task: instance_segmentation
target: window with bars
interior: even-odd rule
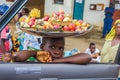
[[[16,0],[7,0],[5,1],[13,2]]]
[[[64,4],[64,0],[54,0],[54,4]]]

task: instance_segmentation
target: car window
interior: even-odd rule
[[[43,10],[44,8],[43,5],[41,5],[46,2],[43,0],[41,1],[35,0],[39,2],[37,3],[32,3],[32,1],[24,0],[2,0],[0,4],[0,16],[1,14],[0,18],[1,16],[0,21],[0,31],[2,31],[7,24],[11,21],[15,21],[14,20],[15,15],[19,13],[22,8],[27,6],[27,8],[28,6],[30,10],[35,7],[32,6],[38,7],[36,8],[40,7],[41,8],[42,6],[43,9],[39,9],[41,10],[41,19],[45,13],[44,14],[44,10]],[[41,4],[39,3],[43,3]]]

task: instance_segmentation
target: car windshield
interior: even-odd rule
[[[19,40],[24,42],[22,46],[19,45],[20,49],[16,49],[16,51],[23,50],[39,50],[40,46],[42,42],[41,40],[41,36],[46,36],[57,37],[59,36],[66,37],[65,51],[63,52],[65,53],[64,57],[70,56],[77,52],[81,52],[85,53],[88,48],[90,43],[96,43],[96,46],[98,50],[98,54],[92,56],[94,57],[100,62],[100,53],[104,44],[105,40],[98,38],[100,37],[102,33],[101,32],[102,29],[99,30],[99,25],[102,26],[103,24],[102,25],[100,24],[104,17],[100,14],[104,14],[103,13],[104,4],[99,4],[99,10],[96,6],[95,8],[96,4],[90,4],[91,7],[89,9],[91,10],[83,10],[86,4],[88,4],[83,1],[69,2],[69,7],[73,7],[73,9],[66,7],[64,3],[66,2],[63,0],[52,0],[50,3],[50,4],[45,0],[36,0],[35,3],[31,0],[2,0],[0,6],[0,31],[2,31],[5,27],[9,25],[10,27],[12,36],[14,36]],[[90,17],[91,16],[93,16],[93,12],[91,11],[95,11],[95,13],[99,12],[99,17],[98,21],[96,22],[92,21]],[[83,11],[81,11],[80,15],[77,14],[77,12],[79,6]],[[93,46],[91,51],[93,50],[95,50],[95,46]],[[86,13],[88,12],[91,13],[90,16]],[[25,34],[21,34],[21,31],[22,30],[22,32]],[[52,7],[48,8],[48,5]],[[72,37],[68,37],[70,36],[74,36],[74,38]],[[99,56],[97,59],[96,56]],[[24,12],[27,11],[28,13]],[[18,28],[22,29],[21,30],[20,30]],[[120,52],[115,51],[118,53]],[[80,4],[80,6],[77,5]],[[99,19],[100,19],[101,19],[100,22]],[[35,30],[32,29],[35,28]],[[72,6],[75,5],[74,7]],[[87,16],[88,18],[85,17]],[[115,61],[117,60],[116,58]],[[22,14],[22,18],[21,16]],[[28,36],[29,34],[29,38]],[[24,39],[23,37],[24,35]],[[36,37],[37,35],[37,39]],[[90,51],[89,52],[86,53],[89,53]]]
[[[102,35],[103,28],[104,22],[111,23],[110,25],[113,25],[111,21],[114,23],[119,16],[120,12],[120,0],[63,0],[0,0],[0,80],[117,80],[119,71],[120,57],[120,47],[118,44],[114,47],[108,42],[116,36],[115,31],[119,31],[117,33],[119,36],[120,31],[113,26],[111,30],[111,34],[107,35]],[[114,2],[114,8],[109,10],[113,12],[103,11],[108,9],[108,4],[112,2],[110,1]],[[120,19],[115,23],[118,27],[120,23]],[[120,41],[119,39],[115,39],[118,41],[113,41],[114,45],[115,44]],[[113,19],[110,18],[113,16]],[[113,14],[114,11],[114,16]]]

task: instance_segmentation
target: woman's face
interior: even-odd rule
[[[120,23],[115,26],[116,35],[119,35],[120,37]]]
[[[43,49],[46,51],[50,52],[51,55],[53,60],[56,59],[62,58],[64,54],[64,41],[63,41],[57,40],[59,41],[52,42],[48,41],[44,46]]]
[[[22,9],[22,15],[25,15],[26,14],[24,9],[23,11]]]

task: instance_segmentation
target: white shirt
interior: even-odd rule
[[[98,48],[96,48],[94,53],[91,53],[90,49],[88,47],[85,52],[86,53],[90,54],[91,56],[91,54],[100,53],[100,52]]]
[[[94,53],[91,53],[90,49],[88,47],[85,52],[86,53],[92,56],[92,54],[100,53],[99,49],[97,48],[96,48]],[[100,56],[99,56],[95,59],[93,58],[92,60],[99,62],[100,62]]]

